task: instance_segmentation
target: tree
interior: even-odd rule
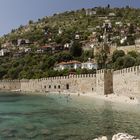
[[[126,68],[134,66],[136,61],[135,58],[132,57],[128,55],[127,54],[124,58],[124,68]]]
[[[75,41],[70,49],[70,52],[72,56],[76,57],[80,57],[81,56],[83,51],[81,45],[78,41]]]
[[[114,67],[113,67],[115,70],[122,69],[124,65],[124,58],[122,57],[118,57],[114,64]]]
[[[33,21],[31,20],[29,20],[29,24],[33,24]]]
[[[129,34],[131,34],[135,33],[134,25],[132,24],[130,24],[129,30]]]
[[[112,61],[114,62],[120,57],[126,56],[125,55],[125,54],[123,50],[117,50],[113,52]]]
[[[97,56],[96,54],[95,58],[98,64],[99,69],[105,68],[108,56],[107,58],[107,52],[106,51],[102,49],[98,54],[97,52]]]
[[[135,51],[131,51],[127,53],[129,54],[127,55],[129,55],[134,58],[137,58],[138,57],[138,53]]]
[[[140,65],[140,57],[139,55],[136,59],[135,65],[138,66]]]

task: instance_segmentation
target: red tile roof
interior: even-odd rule
[[[74,60],[72,61],[66,62],[62,62],[57,65],[63,65],[76,64],[81,64],[81,62]]]

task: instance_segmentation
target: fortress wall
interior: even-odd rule
[[[125,94],[134,95],[132,94],[138,95],[140,91],[139,86],[140,88],[140,76],[139,78],[140,74],[139,76],[140,70],[140,66],[135,66],[137,67],[133,67],[117,71],[114,72],[113,77],[113,83],[114,93],[119,94]]]
[[[4,81],[0,81],[0,90],[12,91],[16,90],[20,90],[21,86],[20,81],[18,80],[13,81],[11,80],[2,80]]]
[[[63,77],[58,77],[46,78],[37,80],[33,80],[23,81],[21,83],[21,90],[24,91],[30,91],[37,92],[35,91],[46,92],[64,92],[81,93],[85,93],[90,92],[94,93],[96,90],[95,85],[96,87],[96,76],[91,74],[86,74],[84,75],[74,75]]]
[[[109,94],[113,92],[113,86],[112,71],[108,70],[100,70],[95,74],[88,74],[76,75],[72,75],[60,77],[56,77],[37,79],[28,80],[14,81],[4,81],[4,80],[0,82],[0,89],[3,90],[19,90],[27,92],[62,92],[81,93],[88,93],[95,94],[93,93],[104,94]]]
[[[135,51],[140,52],[140,45],[134,45],[120,46],[114,46],[116,45],[110,47],[110,52],[112,55],[114,51],[119,50],[123,50],[125,53],[126,54],[131,51]]]

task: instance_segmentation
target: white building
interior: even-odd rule
[[[75,37],[76,40],[79,40],[80,39],[80,35],[78,34],[76,34]]]
[[[62,62],[56,65],[56,68],[55,66],[54,70],[58,70],[71,69],[76,69],[81,68],[81,62],[77,61],[71,61],[67,62]]]
[[[114,13],[109,13],[110,18],[111,17],[115,17],[117,15]]]
[[[66,43],[65,45],[64,43],[64,49],[68,49],[72,46],[71,45],[70,43]]]
[[[81,68],[84,69],[90,69],[88,70],[97,69],[98,68],[97,64],[96,64],[92,62],[85,62],[84,64],[83,62]]]
[[[24,52],[25,50],[25,53],[31,52],[31,48],[25,48]]]
[[[8,53],[10,52],[6,49],[1,49],[0,52],[0,56],[5,56],[6,53]]]
[[[87,11],[86,9],[86,16],[90,16],[95,15],[98,13],[96,11],[88,9]]]

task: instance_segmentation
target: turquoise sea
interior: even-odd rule
[[[133,135],[140,137],[140,105],[132,105],[116,104],[99,100],[92,99],[88,97],[68,96],[64,95],[60,95],[50,94],[46,96],[36,95],[19,95],[16,93],[1,93],[0,96],[0,140],[91,140],[94,138],[104,135],[111,137],[114,134],[120,132],[126,132]]]

